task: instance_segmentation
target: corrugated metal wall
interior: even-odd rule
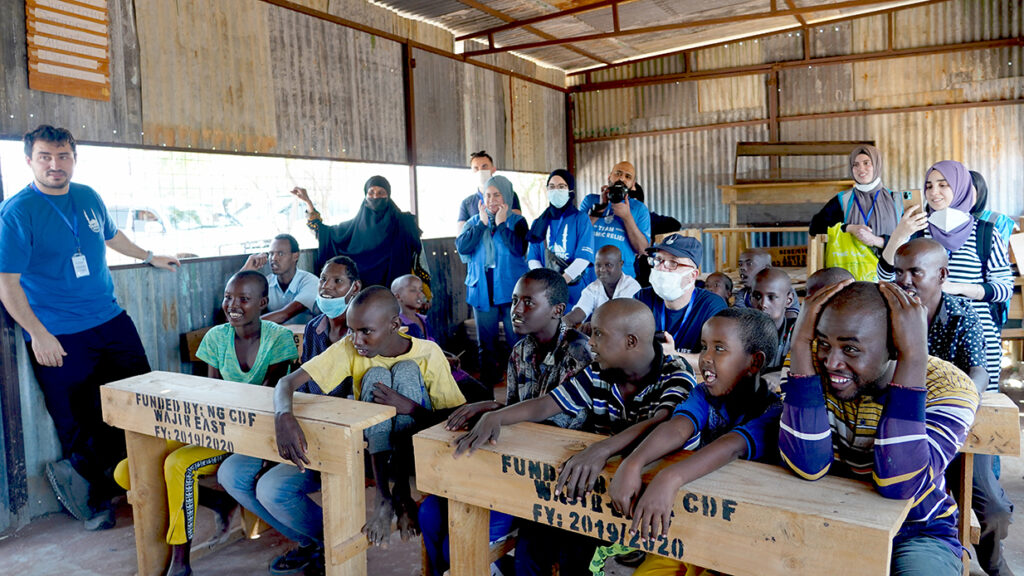
[[[1012,47],[863,62],[783,68],[779,71],[780,140],[787,141],[840,140],[874,140],[885,155],[885,181],[897,189],[921,188],[926,168],[940,159],[956,159],[985,174],[990,186],[990,208],[1012,215],[1024,214],[1024,105],[1019,104],[822,118],[786,119],[808,115],[864,111],[889,108],[1021,99],[1024,95],[1024,48]],[[577,138],[577,178],[582,189],[597,189],[614,163],[625,158],[635,163],[652,210],[678,218],[687,225],[726,225],[728,218],[716,186],[731,182],[736,140],[768,141],[766,74],[730,78],[575,93],[574,131]],[[1018,37],[1024,29],[1024,9],[1020,0],[958,0],[896,12],[896,48],[902,48]],[[699,71],[801,59],[803,40],[797,31],[696,51],[693,59]],[[884,50],[888,17],[873,16],[811,28],[809,41],[815,58]],[[593,82],[682,72],[682,58],[677,55],[591,74]],[[847,174],[843,158],[813,157],[784,160],[784,167],[807,176],[833,177]],[[713,127],[685,133],[646,135],[638,133],[758,119],[765,123],[753,126]],[[740,170],[758,167],[747,162]]]

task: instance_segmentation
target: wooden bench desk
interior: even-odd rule
[[[1015,457],[1020,455],[1020,436],[1021,432],[1018,408],[1010,398],[1004,394],[993,392],[984,392],[974,422],[961,449],[960,470],[960,489],[954,496],[960,511],[958,526],[961,542],[966,549],[972,549],[971,527],[974,454],[1002,455]],[[964,575],[970,575],[970,558],[964,554]]]
[[[165,539],[169,515],[163,469],[166,438],[282,463],[276,447],[272,388],[165,372],[153,372],[104,385],[101,394],[104,422],[125,430],[132,488],[131,492],[139,576],[157,576],[163,573],[170,554]],[[395,416],[394,407],[314,395],[297,393],[293,406],[308,443],[309,468],[321,471],[327,575],[366,576],[365,552],[369,543],[361,532],[365,519],[363,429]]]
[[[552,497],[558,468],[569,457],[604,436],[527,423],[504,427],[497,446],[486,445],[470,456],[453,459],[454,441],[461,433],[445,431],[441,423],[414,436],[418,490],[449,498],[451,575],[476,576],[489,573],[488,512],[494,510],[612,542],[629,545],[738,576],[750,575],[849,574],[888,574],[892,540],[908,513],[911,502],[882,498],[866,483],[831,476],[810,483],[779,467],[739,460],[687,485],[677,496],[674,519],[668,536],[651,545],[639,543],[627,533],[630,522],[612,511],[606,490],[619,459],[610,463],[588,501],[572,504]],[[645,472],[645,483],[660,468],[685,456],[675,455]]]

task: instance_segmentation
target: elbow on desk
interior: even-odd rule
[[[795,474],[804,480],[813,481],[817,480],[825,476],[829,472],[832,462],[831,458],[826,461],[818,463],[812,462],[795,462],[796,459],[791,460],[789,456],[783,450],[780,454],[784,464]]]

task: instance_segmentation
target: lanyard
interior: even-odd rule
[[[70,194],[70,189],[68,193],[69,200],[71,204],[72,219],[70,222],[67,217],[48,196],[40,191],[33,181],[31,184],[32,189],[44,199],[60,216],[68,228],[74,236],[77,252],[81,254],[81,248],[78,230],[78,222],[75,205],[73,198]]]
[[[663,332],[668,330],[665,317],[666,315],[666,307],[663,299],[658,306],[658,325]],[[693,309],[693,298],[697,295],[693,295],[690,302],[685,309],[684,315],[679,325],[680,328],[685,327],[688,319]],[[677,334],[673,334],[673,338],[676,339]],[[677,340],[677,346],[679,344]]]
[[[875,193],[872,202],[871,206],[866,216],[861,206],[857,197],[856,193],[854,193],[854,200],[861,215],[864,220],[864,225],[870,225],[869,222],[870,218],[873,213],[878,196],[882,189],[880,187]]]

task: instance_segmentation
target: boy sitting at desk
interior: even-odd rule
[[[791,281],[788,274],[776,268],[766,268],[755,275],[751,291],[751,307],[762,311],[768,315],[774,324],[777,336],[777,347],[773,354],[768,356],[763,372],[774,372],[782,368],[785,359],[789,351],[792,331],[796,321],[795,317],[786,316],[787,309],[793,304],[793,290]]]
[[[791,352],[791,373],[782,388],[785,394],[779,441],[782,458],[798,476],[813,481],[834,470],[871,480],[880,494],[888,498],[913,500],[914,505],[892,543],[891,574],[897,576],[909,574],[954,575],[962,573],[961,546],[957,536],[957,506],[945,486],[944,471],[964,442],[980,399],[971,378],[949,363],[929,356],[925,306],[892,283],[845,282],[827,287],[807,299],[794,331]]]
[[[761,372],[777,346],[774,325],[770,318],[759,310],[730,308],[721,311],[704,324],[701,335],[701,349],[698,365],[704,380],[684,402],[675,407],[671,418],[659,424],[619,466],[608,489],[613,507],[632,519],[631,530],[638,531],[643,539],[653,540],[667,535],[677,494],[682,486],[715,470],[738,458],[753,460],[777,460],[776,445],[781,402],[761,378]],[[665,557],[650,555],[633,574],[651,576],[658,574],[698,574],[703,570]],[[642,484],[641,471],[650,463],[680,449],[698,450],[696,454],[661,470],[637,499]]]
[[[290,473],[314,475],[304,469],[308,463],[304,435],[292,411],[293,393],[309,381],[326,394],[341,386],[351,386],[356,397],[363,401],[391,405],[397,409],[397,417],[366,429],[366,432],[378,497],[377,506],[363,529],[372,544],[386,546],[390,540],[391,522],[396,515],[403,540],[418,534],[415,502],[411,498],[409,482],[413,463],[411,437],[414,432],[436,421],[443,412],[465,403],[441,350],[435,343],[410,337],[400,331],[400,305],[387,288],[372,285],[355,296],[347,310],[349,335],[278,382],[275,392],[276,431],[279,454],[299,469],[277,466]],[[299,550],[307,565],[314,560],[323,562],[322,509],[306,497],[306,511],[301,514],[313,533],[304,535],[309,544]],[[319,489],[318,477],[315,485],[311,480],[305,494]],[[302,564],[303,558],[299,558],[290,565]],[[256,492],[261,494],[262,478]],[[266,494],[268,502],[276,495]]]
[[[414,274],[408,274],[396,278],[391,285],[391,291],[400,304],[402,311],[399,318],[409,336],[436,342],[425,314],[419,312],[427,300],[422,279]],[[445,351],[445,355],[449,363],[454,379],[468,402],[475,402],[493,399],[493,391],[474,378],[460,367],[460,361],[457,356]]]
[[[507,406],[503,408],[495,402],[480,402],[456,410],[448,420],[448,430],[459,430],[478,414],[483,414],[472,430],[458,439],[455,454],[471,453],[483,443],[496,443],[502,425],[525,421],[546,422],[563,428],[580,429],[586,421],[589,410],[583,404],[574,404],[570,410],[564,410],[554,396],[559,393],[563,398],[578,397],[579,393],[567,393],[567,389],[588,389],[590,385],[587,367],[593,360],[585,335],[566,326],[562,319],[568,296],[568,288],[562,275],[552,270],[542,268],[529,271],[520,278],[513,291],[511,316],[514,328],[522,338],[515,346],[508,363],[507,384]],[[595,545],[591,539],[562,532],[553,534],[538,525],[522,522],[520,526],[515,555],[516,574],[551,574],[551,567],[557,562],[563,575],[584,574]],[[492,540],[496,523],[502,520],[491,515]]]
[[[241,271],[230,278],[225,288],[222,309],[229,323],[216,326],[205,334],[196,353],[197,357],[208,365],[208,377],[230,381],[268,386],[287,374],[289,366],[298,356],[291,330],[269,321],[261,320],[260,315],[267,302],[268,282],[262,274],[254,271]],[[191,574],[190,552],[199,493],[218,514],[222,530],[227,530],[227,517],[234,505],[226,498],[213,491],[197,490],[196,478],[216,472],[218,465],[231,454],[223,451],[167,440],[169,452],[164,462],[168,507],[171,515],[166,542],[171,545],[171,559],[166,575],[171,576]],[[126,489],[130,489],[128,460],[123,460],[117,467],[114,476],[118,483]]]

